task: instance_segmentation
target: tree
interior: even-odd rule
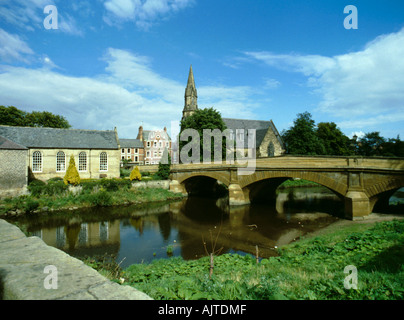
[[[161,179],[165,180],[169,179],[169,177],[171,169],[171,158],[170,156],[167,148],[165,148],[165,149],[162,156],[162,160],[159,162],[157,174]],[[166,159],[168,160],[166,161],[162,161]]]
[[[18,126],[37,127],[64,128],[70,128],[71,126],[67,120],[63,116],[55,115],[50,112],[45,111],[41,112],[35,111],[31,112],[31,113],[20,110],[13,106],[6,107],[4,106],[0,106],[0,125]]]
[[[324,147],[325,155],[348,155],[352,153],[350,149],[350,145],[351,141],[346,135],[345,136],[335,123],[331,122],[322,122],[317,125],[316,133],[321,143]]]
[[[359,154],[365,156],[379,156],[383,155],[383,146],[386,142],[386,139],[380,136],[380,132],[369,132],[371,133],[366,133],[364,137],[360,138],[358,142],[358,147],[359,145],[358,152]]]
[[[74,156],[72,155],[71,155],[69,163],[69,166],[67,170],[63,180],[66,185],[70,184],[75,186],[79,184],[80,184],[80,177],[75,164]]]
[[[132,170],[130,174],[130,177],[129,177],[131,181],[136,180],[141,181],[141,174],[139,170],[138,166],[135,166]]]
[[[385,156],[404,157],[404,141],[401,141],[399,134],[396,139],[390,139],[389,137],[388,141],[383,144],[382,145],[382,152],[383,156]]]
[[[321,142],[316,133],[315,125],[315,121],[312,120],[312,116],[309,112],[305,112],[297,115],[297,119],[294,120],[294,124],[289,130],[282,132],[282,138],[286,145],[287,151],[289,154],[310,155],[320,155],[325,154],[325,149]]]
[[[222,134],[227,128],[221,116],[220,112],[212,108],[207,108],[205,109],[200,109],[196,110],[194,114],[186,118],[181,121],[181,133],[187,129],[193,129],[197,131],[199,135],[200,141],[199,147],[200,153],[200,160],[203,161],[203,145],[209,143],[209,141],[204,141],[203,132],[205,129],[212,130],[218,129]],[[222,159],[226,159],[226,139],[222,139],[221,151]],[[211,160],[213,160],[213,155],[215,148],[214,143],[214,139],[210,139],[211,147]],[[179,146],[181,150],[186,145],[192,141],[180,141]]]

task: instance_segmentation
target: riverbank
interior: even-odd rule
[[[209,278],[210,261],[208,257],[186,261],[181,258],[157,260],[149,264],[135,264],[115,275],[115,281],[133,286],[156,299],[208,299],[229,300],[247,299],[259,300],[276,299],[297,299],[340,300],[361,299],[400,300],[404,298],[404,250],[404,219],[392,220],[397,217],[376,215],[370,219],[356,222],[348,221],[341,221],[291,244],[278,249],[279,256],[260,260],[258,264],[255,257],[249,255],[225,254],[214,258],[213,276]],[[358,289],[346,289],[343,284],[348,274],[343,272],[346,266],[356,266],[358,273]],[[106,272],[101,266],[93,262],[93,267]]]
[[[23,215],[62,210],[73,210],[92,207],[104,207],[159,202],[181,199],[184,197],[182,194],[174,193],[164,188],[156,186],[149,187],[143,182],[139,182],[140,188],[135,183],[132,185],[129,180],[111,180],[100,181],[88,181],[76,188],[70,189],[64,185],[62,181],[52,181],[47,184],[40,184],[32,186],[30,195],[25,195],[18,197],[4,199],[0,200],[0,218],[17,218]]]

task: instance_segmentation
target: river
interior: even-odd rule
[[[343,201],[326,188],[312,188],[294,188],[278,191],[275,204],[257,204],[229,209],[226,199],[213,199],[194,197],[175,202],[132,206],[83,209],[72,211],[47,213],[38,217],[27,218],[20,222],[30,234],[41,238],[49,245],[56,247],[75,257],[93,257],[107,255],[112,258],[124,268],[134,263],[140,263],[173,256],[180,256],[186,259],[197,259],[213,251],[218,254],[223,253],[256,254],[257,248],[260,257],[264,258],[276,255],[276,248],[292,241],[308,233],[325,227],[335,222],[343,216]]]

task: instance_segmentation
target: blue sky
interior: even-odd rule
[[[135,138],[141,123],[147,129],[170,128],[172,121],[180,120],[184,103],[184,94],[189,68],[192,63],[201,108],[212,107],[222,112],[222,117],[273,120],[279,131],[290,128],[298,113],[309,111],[316,122],[335,122],[345,134],[378,131],[387,138],[404,137],[404,2],[400,0],[382,1],[264,0],[88,0],[0,0],[0,105],[13,105],[26,111],[45,110],[65,116],[74,128],[91,129],[112,129],[117,126],[120,138]],[[348,5],[355,5],[358,11],[358,29],[344,29],[344,20],[348,16],[343,9]],[[43,9],[48,5],[56,5],[58,29],[46,29],[43,22],[48,15]]]

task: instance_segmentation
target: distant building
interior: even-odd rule
[[[245,155],[247,155],[248,141],[248,130],[252,129],[256,130],[256,157],[264,157],[279,156],[285,154],[285,146],[272,120],[269,121],[257,120],[235,119],[223,118],[224,123],[226,124],[227,128],[232,130],[232,138],[236,140],[237,129],[239,133],[244,135],[244,149]],[[198,108],[197,98],[198,98],[193,72],[192,65],[191,65],[188,78],[187,86],[185,92],[185,101],[182,120],[192,115]]]
[[[121,160],[126,160],[130,162],[134,163],[137,165],[144,165],[144,160],[145,150],[143,142],[139,139],[120,139],[121,155]]]
[[[171,139],[167,132],[166,127],[162,130],[143,130],[143,126],[140,126],[137,138],[139,140],[143,143],[144,149],[144,165],[151,165],[160,163],[162,157],[165,149],[167,149],[170,155],[172,155],[172,148]]]
[[[120,157],[121,151],[117,130],[105,131],[70,129],[65,129],[22,127],[0,126],[0,136],[26,149],[27,154],[25,168],[29,167],[29,174],[32,174],[36,179],[45,180],[56,177],[64,177],[69,163],[70,155],[74,156],[77,169],[82,179],[97,178],[120,178]],[[0,166],[0,176],[6,174],[5,169]],[[15,161],[15,168],[22,166],[20,161]]]

